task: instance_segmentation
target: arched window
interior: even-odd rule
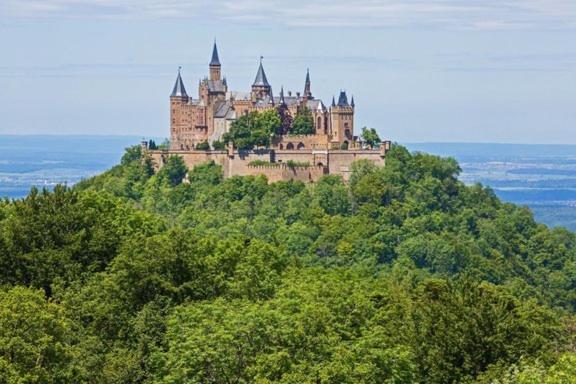
[[[317,120],[317,130],[321,130],[322,126],[322,122],[321,117],[318,117]]]
[[[300,150],[305,148],[305,145],[301,142],[297,145],[297,149]]]
[[[286,147],[287,150],[292,150],[294,149],[294,145],[292,143],[288,143]]]
[[[283,146],[283,144],[279,144],[279,148],[281,151],[284,147]]]

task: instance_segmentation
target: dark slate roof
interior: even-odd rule
[[[255,102],[255,106],[258,108],[266,108],[271,107],[275,105],[273,97],[267,96],[262,99],[260,99]]]
[[[185,89],[184,84],[181,77],[180,70],[179,68],[177,78],[172,92],[170,96],[173,97],[186,97],[188,96]]]
[[[269,85],[262,63],[261,59],[257,74],[253,84],[253,86],[261,86],[270,87],[270,83]]]
[[[287,106],[291,106],[296,104],[300,101],[299,100],[297,97],[293,96],[284,96],[284,101]]]
[[[214,113],[214,117],[217,118],[224,118],[228,116],[232,108],[232,104],[228,101],[222,101],[224,102],[220,102],[215,105]]]
[[[338,102],[338,106],[341,107],[345,107],[349,106],[348,99],[345,91],[341,91],[339,97]]]
[[[354,96],[352,96],[351,99],[350,105],[353,107],[355,107]]]
[[[225,84],[223,80],[207,80],[209,92],[214,93],[222,92],[226,92],[226,89]]]
[[[213,66],[219,66],[222,64],[220,64],[218,52],[216,42],[214,42],[213,50],[210,65]]]
[[[307,100],[306,104],[308,109],[312,111],[321,110],[323,111],[327,109],[325,107],[321,100],[317,99],[309,99],[311,100]]]
[[[335,99],[333,95],[331,106],[334,107],[336,106]]]

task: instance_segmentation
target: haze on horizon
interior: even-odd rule
[[[262,54],[267,75],[277,94],[281,85],[295,92],[303,89],[306,68],[310,68],[313,94],[327,101],[342,88],[355,97],[357,108],[356,127],[375,126],[383,137],[402,142],[449,141],[461,142],[576,143],[576,2],[572,0],[422,0],[296,1],[137,0],[0,0],[0,134],[100,134],[168,136],[168,98],[179,66],[183,67],[182,74],[189,93],[195,95],[199,78],[206,76],[213,38],[217,38],[224,72],[233,90],[249,90]]]

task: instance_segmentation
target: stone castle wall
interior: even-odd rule
[[[258,149],[249,151],[211,151],[149,151],[156,169],[162,168],[168,157],[176,155],[182,157],[188,168],[192,169],[198,165],[212,161],[222,166],[225,178],[236,176],[265,175],[271,183],[282,180],[299,180],[305,182],[314,182],[324,175],[329,174],[341,175],[346,182],[349,178],[351,164],[355,161],[363,159],[374,162],[376,165],[383,166],[385,162],[385,151],[373,150],[288,150]],[[254,161],[263,161],[271,164],[263,166],[254,166],[249,164]],[[308,166],[299,166],[298,164],[308,163]],[[297,166],[291,166],[290,162],[295,162]]]

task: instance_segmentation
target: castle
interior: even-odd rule
[[[189,167],[208,161],[213,161],[223,166],[224,176],[265,174],[270,181],[293,179],[311,182],[326,174],[341,174],[346,180],[352,161],[366,159],[380,165],[384,164],[385,153],[390,148],[390,142],[383,142],[376,148],[369,148],[355,135],[354,128],[355,103],[353,97],[349,100],[345,91],[341,91],[337,100],[333,97],[329,107],[321,100],[313,97],[309,70],[306,74],[303,92],[284,92],[283,86],[278,95],[274,95],[264,69],[261,56],[256,76],[249,92],[229,91],[226,79],[223,75],[217,46],[215,41],[209,66],[209,76],[200,81],[198,87],[198,98],[191,97],[187,92],[179,69],[175,84],[170,97],[170,146],[168,150],[149,150],[157,167],[161,167],[168,156],[180,155]],[[233,128],[233,123],[243,116],[268,110],[277,110],[282,122],[266,147],[245,150],[234,148],[234,142],[222,143],[223,137]],[[292,124],[299,114],[306,114],[310,124],[309,131],[304,134],[294,134]]]

